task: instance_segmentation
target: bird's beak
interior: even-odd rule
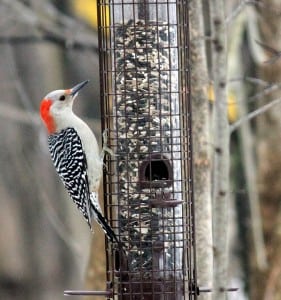
[[[78,84],[77,85],[70,89],[70,93],[69,94],[73,96],[77,95],[77,94],[89,81],[90,80],[86,80]]]

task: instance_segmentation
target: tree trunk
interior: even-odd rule
[[[229,129],[227,115],[227,46],[226,41],[225,6],[223,0],[214,0],[210,5],[210,20],[211,20],[213,44],[212,51],[212,78],[214,81],[214,93],[215,97],[214,110],[214,162],[213,185],[213,233],[214,255],[214,268],[213,291],[212,296],[214,300],[226,299],[226,294],[225,290],[227,286],[228,248],[227,243],[229,199],[229,161],[230,157],[229,140]]]
[[[203,13],[201,0],[196,1],[192,1],[190,7],[190,19],[191,63],[192,67],[191,78],[191,85],[193,125],[193,147],[194,169],[194,190],[196,225],[196,244],[197,266],[198,285],[211,288],[212,286],[213,264],[212,233],[212,216],[211,195],[210,174],[211,162],[210,164],[209,133],[209,115],[207,91],[208,83],[208,78],[204,36]],[[200,299],[211,299],[211,293],[200,294]]]

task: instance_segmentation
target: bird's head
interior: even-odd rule
[[[56,90],[49,93],[42,99],[40,107],[40,115],[50,134],[55,132],[56,130],[57,121],[72,113],[72,108],[73,102],[76,97],[78,93],[90,80],[86,80],[74,86],[73,88],[64,90]]]

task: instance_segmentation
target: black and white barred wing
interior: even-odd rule
[[[71,128],[63,129],[60,133],[50,135],[48,141],[50,154],[56,169],[66,188],[74,202],[82,213],[91,228],[90,198],[87,171],[87,163],[80,138],[75,129]]]

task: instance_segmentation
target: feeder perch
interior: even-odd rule
[[[191,114],[189,98],[188,33],[188,1],[144,1],[118,0],[106,1],[100,0],[98,4],[100,50],[101,100],[102,127],[109,130],[109,145],[116,155],[106,158],[107,171],[104,175],[104,185],[105,205],[107,216],[123,244],[123,249],[114,249],[109,243],[107,247],[107,280],[112,283],[113,296],[123,299],[195,299],[197,295],[195,258],[194,222],[192,191],[192,163]]]

